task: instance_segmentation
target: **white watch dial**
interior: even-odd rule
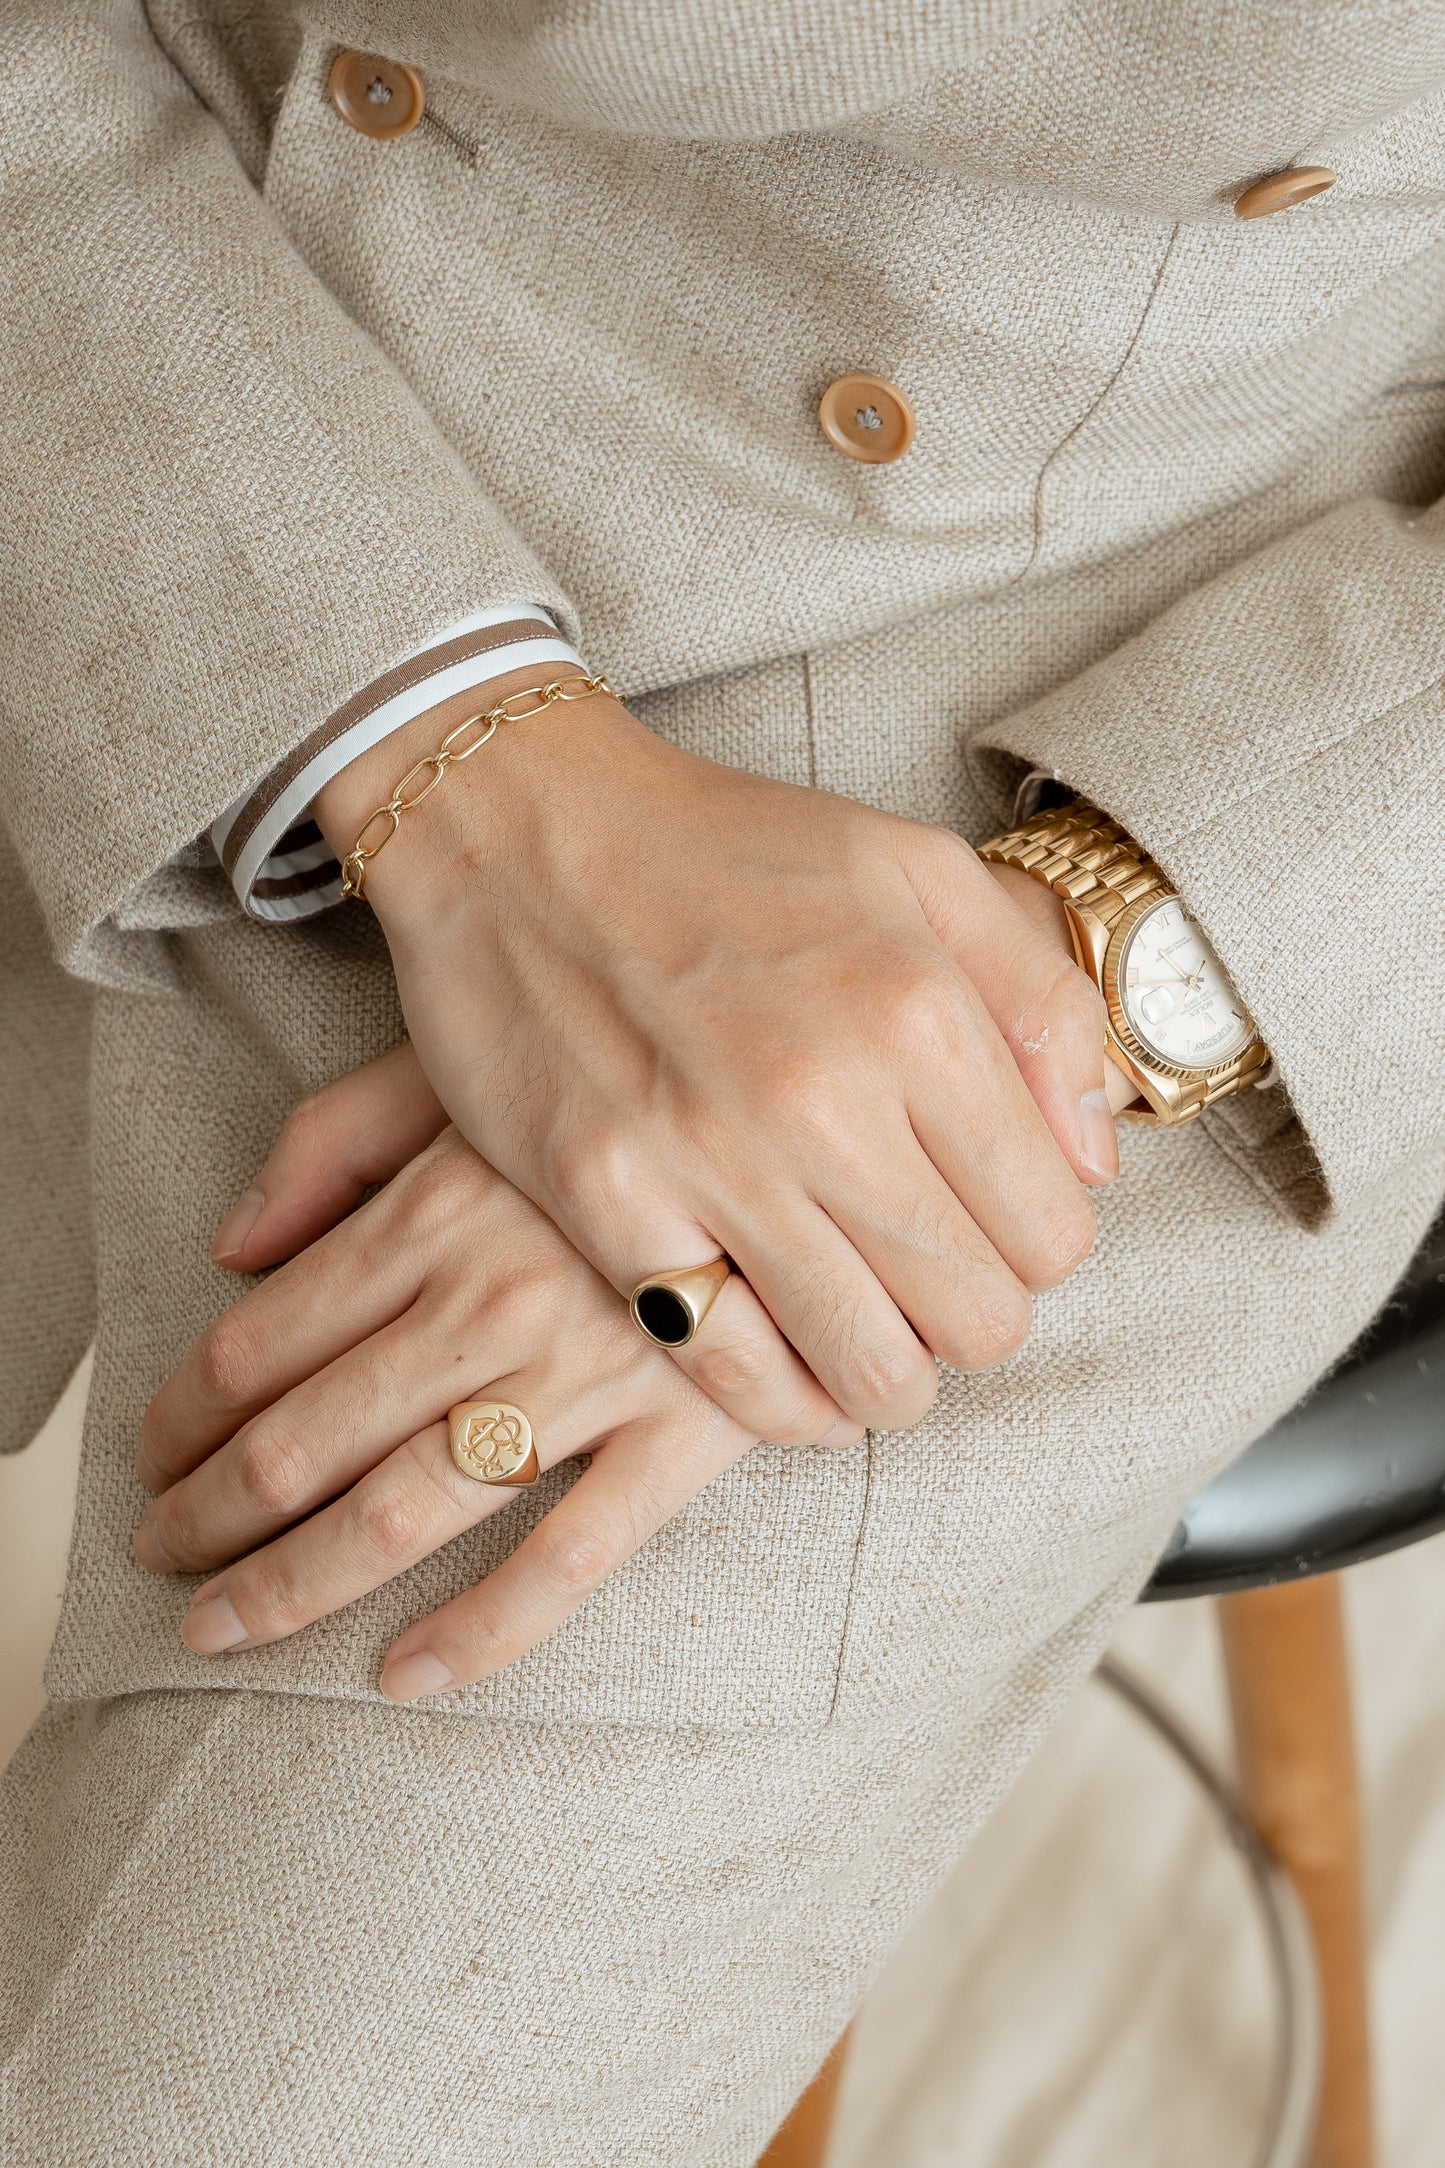
[[[1119,964],[1119,999],[1132,1032],[1149,1051],[1176,1068],[1210,1070],[1228,1062],[1254,1038],[1254,1028],[1209,942],[1175,896],[1159,902],[1139,919],[1128,936]]]

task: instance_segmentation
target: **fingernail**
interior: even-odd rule
[[[144,1486],[153,1491],[160,1491],[166,1487],[166,1479],[164,1475],[149,1458],[143,1446],[137,1449],[134,1462],[136,1476]]]
[[[151,1572],[173,1572],[178,1569],[162,1544],[152,1521],[147,1514],[140,1522],[132,1536],[133,1552],[139,1562]]]
[[[384,1668],[380,1683],[383,1694],[393,1701],[402,1702],[445,1690],[455,1684],[453,1676],[437,1657],[424,1651],[401,1659]]]
[[[237,1254],[241,1250],[252,1231],[266,1202],[264,1195],[258,1188],[252,1187],[241,1197],[223,1222],[215,1237],[209,1253],[212,1261],[223,1262]]]
[[[1099,1089],[1086,1092],[1081,1098],[1079,1112],[1081,1162],[1090,1175],[1102,1183],[1112,1181],[1120,1171],[1116,1127],[1106,1091]]]
[[[213,1654],[235,1647],[249,1637],[226,1595],[199,1596],[191,1605],[182,1624],[180,1637],[194,1653]]]
[[[852,1420],[841,1414],[829,1430],[816,1443],[821,1447],[830,1447],[857,1440],[860,1435],[859,1426]]]

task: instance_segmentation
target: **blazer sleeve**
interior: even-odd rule
[[[1370,500],[1347,504],[1219,575],[1071,682],[980,734],[975,755],[1000,799],[1025,767],[1042,767],[1107,809],[1159,860],[1212,940],[1274,1054],[1283,1091],[1246,1092],[1205,1117],[1218,1140],[1307,1225],[1359,1194],[1398,1164],[1414,1160],[1437,1189],[1445,1178],[1445,504],[1422,512]]]
[[[306,267],[240,165],[230,140],[150,34],[141,0],[93,0],[84,8],[18,0],[7,37],[7,122],[0,140],[0,494],[0,777],[8,822],[58,956],[84,977],[129,977],[163,969],[163,944],[123,929],[165,924],[178,854],[360,688],[481,603],[542,605],[573,641],[576,621],[556,581],[464,467],[395,369]]]

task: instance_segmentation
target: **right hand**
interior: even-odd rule
[[[602,695],[504,730],[410,815],[367,871],[367,895],[388,938],[409,1030],[427,1076],[457,1126],[623,1294],[643,1277],[729,1254],[738,1269],[679,1363],[737,1422],[775,1440],[820,1434],[829,1412],[884,1429],[915,1423],[933,1401],[937,1357],[963,1370],[995,1364],[1027,1336],[1031,1293],[1065,1278],[1091,1246],[1095,1219],[1083,1187],[1115,1172],[1100,997],[1074,964],[1058,905],[1042,889],[1028,908],[953,835],[814,790],[784,785],[676,750]],[[318,800],[318,820],[340,855],[410,761],[456,718],[438,708],[343,771]],[[524,672],[488,689],[495,699],[535,678]]]

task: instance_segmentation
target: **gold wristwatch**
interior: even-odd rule
[[[1124,1118],[1168,1126],[1180,1125],[1221,1100],[1265,1079],[1271,1058],[1207,939],[1158,867],[1117,823],[1083,800],[1073,800],[1035,815],[981,848],[980,858],[1026,872],[1052,889],[1065,904],[1078,962],[1100,988],[1107,1008],[1107,1054],[1135,1084],[1146,1105],[1124,1109]]]

